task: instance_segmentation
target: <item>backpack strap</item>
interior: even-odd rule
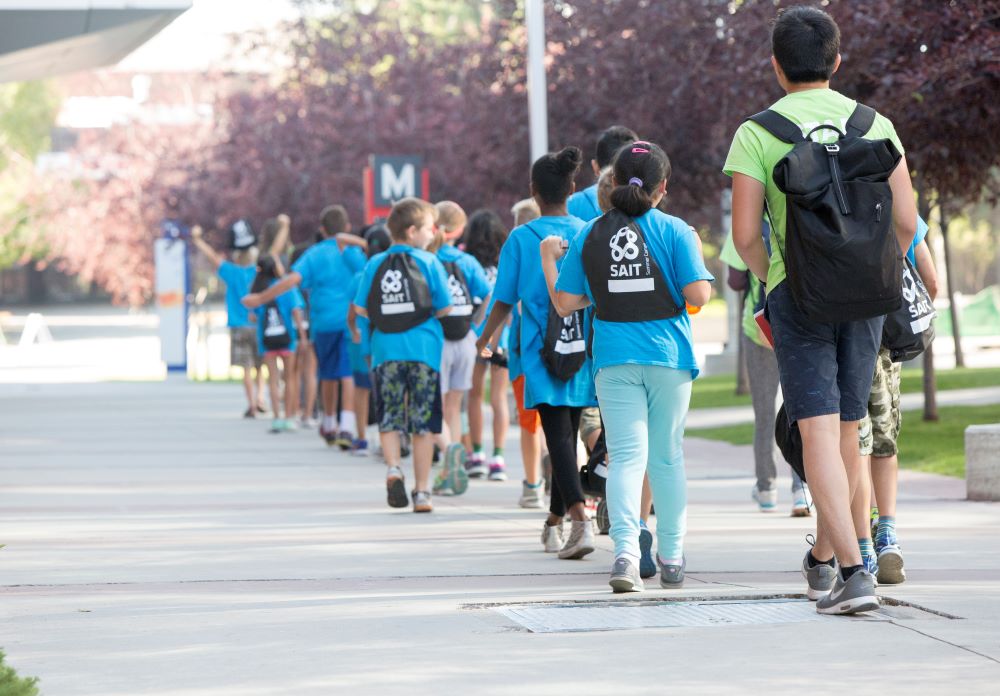
[[[847,137],[862,137],[872,128],[877,114],[874,109],[859,102],[846,125]]]
[[[744,121],[752,121],[759,125],[776,138],[788,144],[794,144],[806,141],[799,127],[789,119],[772,110],[768,109],[745,119]]]

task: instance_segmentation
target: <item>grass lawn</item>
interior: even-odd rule
[[[962,478],[965,474],[964,431],[969,425],[999,422],[1000,418],[1000,405],[964,406],[943,407],[939,409],[940,421],[932,423],[922,421],[922,411],[910,411],[903,414],[902,432],[899,441],[900,452],[899,459],[901,467]],[[752,445],[753,429],[752,423],[727,427],[687,430],[689,436],[726,441],[736,445]]]
[[[694,381],[691,404],[691,408],[707,408],[750,405],[750,395],[739,396],[735,395],[735,374],[727,374],[699,378]],[[977,387],[1000,386],[1000,368],[965,368],[961,369],[941,370],[936,371],[937,387],[939,391]],[[918,393],[923,391],[923,369],[904,369],[901,378],[901,393]]]

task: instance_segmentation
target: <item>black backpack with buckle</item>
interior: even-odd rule
[[[859,103],[846,125],[846,133],[829,124],[817,126],[804,137],[798,125],[771,109],[748,118],[782,141],[794,146],[774,167],[773,180],[786,199],[786,223],[784,259],[790,289],[797,306],[811,320],[827,323],[861,320],[887,314],[901,307],[902,254],[892,227],[892,194],[888,180],[902,156],[890,139],[869,140],[863,137],[871,128],[877,112]],[[832,129],[838,136],[835,142],[821,143],[810,140],[814,132]]]

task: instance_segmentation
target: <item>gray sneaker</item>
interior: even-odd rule
[[[686,558],[682,558],[682,565],[664,564],[657,555],[657,563],[660,568],[660,587],[666,589],[681,589],[685,580]]]
[[[822,563],[810,568],[808,563],[809,553],[808,551],[802,561],[802,575],[807,581],[807,595],[809,600],[816,601],[830,592],[834,585],[835,580],[837,576],[837,572],[835,567]]]
[[[627,557],[620,557],[614,561],[611,573],[609,583],[615,593],[636,592],[644,590],[644,585],[640,577],[639,569]]]
[[[886,584],[899,584],[904,582],[906,578],[902,553],[897,544],[891,544],[884,547],[878,552],[877,561],[877,579],[879,583]]]
[[[845,582],[838,572],[833,588],[829,593],[818,600],[816,608],[818,613],[832,615],[846,615],[879,609],[880,603],[875,593],[874,578],[868,571],[862,569],[857,571]]]
[[[569,538],[558,554],[558,558],[565,560],[574,560],[581,559],[595,550],[595,541],[594,526],[590,519],[582,521],[571,520],[571,529]]]
[[[519,506],[523,508],[534,509],[540,509],[544,507],[544,497],[541,482],[537,485],[533,486],[522,480],[522,494],[519,500]]]

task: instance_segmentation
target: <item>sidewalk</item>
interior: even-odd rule
[[[901,474],[900,531],[910,580],[882,594],[938,613],[894,606],[869,619],[817,617],[803,601],[765,604],[755,623],[552,633],[531,633],[498,605],[605,603],[612,599],[606,580],[612,557],[609,537],[599,537],[599,550],[583,561],[560,561],[540,551],[541,512],[517,509],[520,470],[515,439],[508,441],[511,482],[475,482],[462,498],[435,498],[435,513],[423,517],[385,507],[382,464],[329,451],[312,433],[268,435],[266,421],[243,421],[239,386],[168,381],[160,384],[5,385],[0,403],[0,538],[1,646],[21,675],[40,677],[44,696],[244,696],[357,694],[754,693],[907,693],[993,693],[1000,675],[1000,505],[964,502],[964,482],[910,471]],[[656,613],[656,599],[799,595],[804,585],[797,571],[813,521],[758,513],[749,501],[752,465],[749,448],[692,439],[688,443],[689,495],[688,582],[682,593],[658,590],[628,596],[631,619],[642,625]],[[590,605],[571,609],[584,618],[608,612]],[[778,624],[776,606],[797,617]]]

